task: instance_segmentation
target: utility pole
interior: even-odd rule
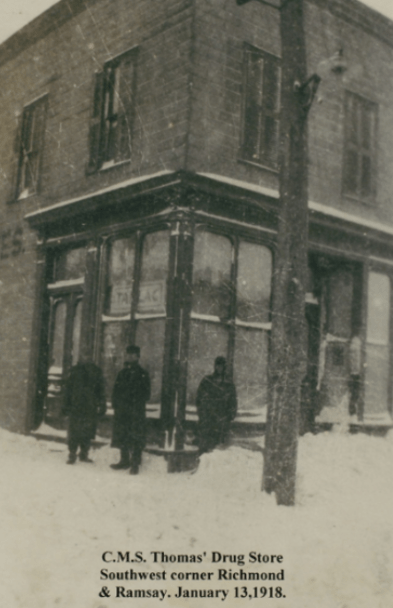
[[[271,347],[269,367],[269,400],[265,444],[263,480],[262,489],[269,493],[275,492],[277,504],[292,506],[295,501],[295,487],[301,388],[301,383],[306,370],[305,320],[305,286],[307,274],[308,204],[307,116],[320,79],[316,74],[307,80],[306,52],[303,19],[303,0],[257,0],[280,9],[281,56],[282,60],[279,167],[280,171],[280,199],[279,222],[273,281]],[[244,4],[250,0],[237,0],[238,4]]]

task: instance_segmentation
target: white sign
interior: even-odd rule
[[[140,288],[138,308],[138,312],[143,313],[165,313],[165,281],[160,280],[158,281],[148,281],[141,283]]]

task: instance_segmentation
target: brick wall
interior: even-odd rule
[[[393,172],[393,148],[391,144],[393,133],[393,48],[375,34],[381,29],[381,37],[386,40],[388,31],[393,32],[393,24],[356,2],[315,0],[306,5],[305,20],[308,60],[308,73],[312,75],[320,62],[329,58],[342,46],[349,70],[341,77],[327,71],[309,116],[309,168],[310,198],[315,201],[336,207],[371,220],[393,222],[393,207],[391,203],[391,176]],[[274,188],[278,186],[277,173],[239,161],[239,152],[241,133],[241,107],[243,83],[242,62],[242,44],[247,42],[275,55],[280,55],[278,11],[253,1],[240,7],[232,0],[197,0],[192,119],[190,137],[189,167],[194,170],[220,174]],[[373,204],[365,204],[342,196],[344,93],[346,88],[379,104],[377,198]]]
[[[187,140],[188,88],[192,11],[192,0],[134,0],[103,0],[89,3],[89,9],[78,12],[73,19],[62,19],[61,27],[49,28],[45,37],[19,52],[11,60],[0,62],[0,118],[2,137],[0,148],[0,236],[3,240],[0,256],[0,295],[1,303],[0,338],[0,425],[18,431],[24,431],[29,357],[32,335],[36,258],[36,236],[30,232],[23,218],[25,214],[56,202],[99,189],[130,177],[183,167]],[[89,122],[93,97],[94,73],[102,69],[104,62],[139,44],[137,100],[133,155],[129,163],[87,176]],[[18,156],[14,144],[18,125],[24,106],[47,92],[49,99],[39,193],[22,200],[12,201],[13,187]]]
[[[130,177],[183,168],[193,171],[215,173],[273,188],[278,186],[277,172],[239,160],[243,79],[243,44],[247,42],[276,56],[280,55],[279,12],[258,2],[237,6],[235,0],[102,0],[87,0],[85,10],[77,10],[73,18],[68,18],[64,6],[57,22],[53,11],[0,48],[0,115],[2,137],[0,147],[0,296],[1,300],[0,341],[1,362],[0,381],[0,424],[16,430],[23,430],[35,284],[35,236],[22,221],[25,214],[59,201],[92,192]],[[341,80],[331,74],[322,82],[319,93],[324,102],[314,104],[310,114],[310,198],[369,218],[393,223],[390,187],[393,170],[392,132],[393,128],[393,48],[374,34],[380,18],[352,0],[310,0],[306,12],[307,41],[309,72],[343,45],[349,69]],[[88,136],[95,72],[101,70],[105,62],[135,45],[139,45],[137,95],[132,158],[130,162],[87,176]],[[346,88],[378,102],[379,108],[378,167],[378,195],[374,205],[366,205],[342,197],[343,97]],[[18,123],[24,106],[45,92],[50,96],[39,194],[20,201],[12,201],[13,181],[17,159],[14,143]],[[343,6],[353,11],[359,25],[352,22]],[[392,28],[383,19],[384,39]],[[66,7],[76,6],[76,0],[70,0]],[[23,43],[26,39],[34,42],[28,46]],[[39,37],[40,26],[46,35]]]
[[[280,56],[279,19],[278,11],[254,1],[239,8],[235,1],[219,0],[212,2],[205,0],[197,0],[192,120],[190,134],[190,148],[189,167],[196,171],[216,173],[272,187],[277,187],[277,174],[239,161],[242,93],[243,85],[243,43],[247,42],[276,56]]]
[[[393,223],[393,208],[391,204],[391,177],[393,170],[393,149],[391,144],[393,133],[393,48],[361,28],[334,15],[326,9],[311,3],[307,4],[306,21],[309,72],[315,71],[319,62],[331,56],[340,48],[344,48],[344,55],[348,68],[342,76],[327,72],[320,85],[317,102],[312,108],[309,119],[309,175],[310,199],[333,206],[363,217]],[[344,136],[344,95],[346,90],[356,93],[369,100],[378,103],[377,156],[377,195],[374,203],[368,204],[350,199],[342,195],[342,175]]]

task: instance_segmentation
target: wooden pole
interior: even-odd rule
[[[301,384],[306,368],[305,321],[305,285],[307,274],[308,204],[307,156],[307,114],[318,83],[318,79],[307,81],[305,41],[303,22],[303,0],[283,0],[281,8],[282,76],[281,84],[280,147],[280,212],[273,282],[271,348],[269,371],[269,399],[262,489],[269,493],[274,492],[278,504],[291,505],[295,504],[295,490]]]

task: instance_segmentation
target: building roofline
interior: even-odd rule
[[[61,26],[77,15],[84,11],[101,0],[59,0],[58,2],[46,10],[8,38],[0,46],[0,66],[12,59],[29,47],[48,35],[53,31]]]
[[[364,4],[358,0],[308,0],[319,6],[330,11],[333,15],[348,23],[360,28],[367,33],[376,37],[393,48],[393,20],[374,9]]]
[[[75,16],[99,2],[101,0],[60,0],[56,4],[49,8],[3,42],[0,46],[0,66],[13,58],[33,44],[48,35],[54,30],[60,27]],[[307,0],[328,10],[334,15],[360,28],[393,47],[393,21],[375,10],[365,5],[358,0]]]

